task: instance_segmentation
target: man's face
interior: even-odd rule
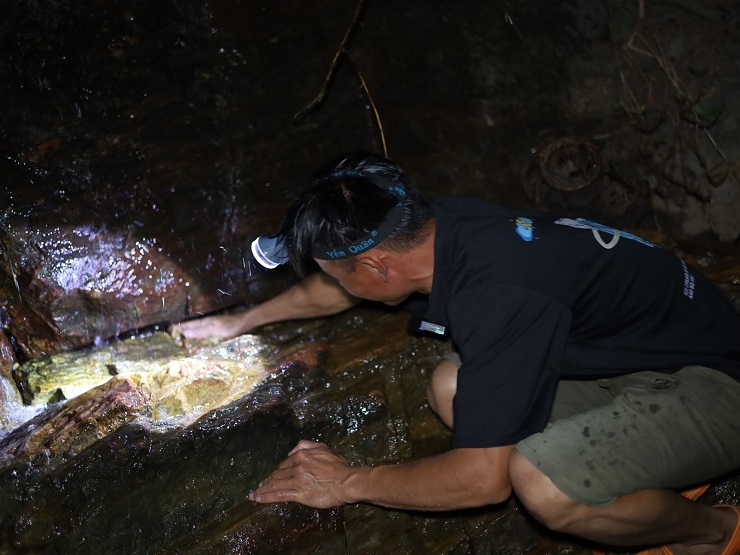
[[[385,278],[382,274],[369,264],[358,262],[352,266],[337,261],[316,260],[322,271],[338,281],[341,286],[351,295],[358,298],[380,302],[393,306],[402,303],[413,291],[409,283],[397,274],[392,273]]]

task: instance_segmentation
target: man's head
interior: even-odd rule
[[[320,170],[309,188],[305,190],[285,215],[281,229],[292,265],[299,274],[305,274],[316,267],[315,259],[337,263],[351,271],[361,255],[379,246],[385,251],[400,253],[411,251],[426,239],[425,226],[432,217],[432,210],[418,190],[401,182],[402,170],[389,160],[373,154],[350,154]]]

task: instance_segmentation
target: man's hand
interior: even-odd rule
[[[260,503],[293,501],[317,508],[327,508],[350,503],[367,502],[388,507],[403,509],[440,511],[474,507],[504,502],[511,495],[511,485],[508,475],[508,458],[514,446],[456,449],[434,456],[402,463],[378,466],[349,466],[347,462],[328,448],[325,444],[302,440],[289,454],[288,458],[249,496],[250,500]]]
[[[173,335],[181,334],[187,338],[208,338],[215,337],[223,339],[229,339],[248,332],[253,328],[250,324],[247,315],[248,311],[232,314],[226,314],[210,316],[198,319],[182,322],[173,326]]]
[[[215,338],[229,339],[254,330],[266,324],[288,320],[314,318],[336,314],[357,304],[359,300],[348,294],[337,281],[323,273],[319,272],[304,279],[280,294],[260,304],[255,305],[242,312],[231,314],[217,315],[175,324],[172,331],[175,336],[181,333],[187,338]]]
[[[346,460],[329,449],[324,443],[302,440],[290,451],[289,455],[269,477],[263,481],[255,491],[249,494],[249,499],[258,503],[267,503],[293,501],[316,508],[328,508],[342,505],[348,502],[342,498],[342,486],[353,471]]]

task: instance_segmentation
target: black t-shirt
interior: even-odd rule
[[[740,316],[715,286],[679,258],[644,239],[585,220],[561,218],[530,211],[507,208],[476,199],[450,198],[434,202],[436,225],[434,279],[426,320],[448,327],[462,357],[455,400],[453,443],[455,447],[486,447],[512,444],[544,428],[550,412],[558,380],[564,377],[599,378],[646,370],[671,372],[690,364],[710,366],[740,379]]]

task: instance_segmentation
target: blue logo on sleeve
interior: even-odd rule
[[[519,217],[515,220],[516,226],[516,232],[523,240],[528,241],[532,241],[534,237],[534,227],[533,220],[525,217]]]

